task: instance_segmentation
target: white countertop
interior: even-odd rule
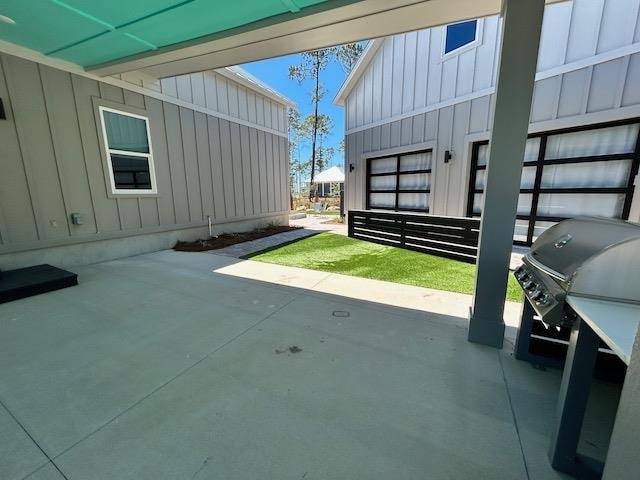
[[[633,346],[640,322],[640,305],[620,303],[590,298],[567,296],[567,302],[575,311],[624,362],[629,366]]]

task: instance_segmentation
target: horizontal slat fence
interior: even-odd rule
[[[381,244],[427,253],[433,255],[475,264],[477,256],[480,222],[478,218],[457,217],[443,217],[421,214],[396,213],[365,210],[350,210],[348,216],[348,233],[349,237]]]

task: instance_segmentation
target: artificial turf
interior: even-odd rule
[[[265,251],[252,254],[246,257],[258,261],[362,277],[455,292],[472,294],[474,286],[475,265],[426,254],[354,239],[341,235],[325,232]],[[507,300],[518,301],[522,298],[521,291],[513,276],[509,274],[507,293]]]

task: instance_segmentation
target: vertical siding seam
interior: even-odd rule
[[[640,3],[636,0],[635,5],[635,12],[631,15],[635,18],[635,22],[630,32],[630,37],[627,41],[626,43],[628,44],[632,44],[634,40],[637,27],[640,10]]]
[[[414,63],[413,82],[412,105],[412,110],[416,110],[416,99],[417,97],[416,92],[416,88],[418,83],[417,79],[418,63],[418,50],[419,38],[419,34],[417,31],[416,36],[414,56]],[[413,128],[412,130],[412,139],[413,137]]]
[[[38,240],[42,239],[43,232],[41,231],[40,220],[40,215],[36,206],[33,191],[34,187],[31,182],[29,173],[28,162],[25,157],[21,138],[18,131],[13,102],[8,102],[9,108],[16,137],[18,148],[20,154],[22,167],[28,192],[36,233]],[[0,55],[0,62],[2,65],[2,71],[9,98],[12,98],[11,89],[6,72],[7,68],[4,58],[4,55]]]
[[[123,231],[124,230],[123,227],[122,216],[121,212],[120,203],[121,199],[120,198],[116,198],[116,209],[118,217],[119,226],[119,230]]]
[[[142,207],[141,198],[139,197],[136,198],[137,202],[137,207],[139,219],[140,228],[143,228],[144,226],[142,211]]]
[[[54,123],[51,114],[47,98],[48,96],[45,89],[42,71],[42,64],[36,63],[40,86],[40,88],[43,98],[43,104],[48,126],[48,130],[52,148],[52,153],[54,160],[60,193],[65,214],[65,223],[68,236],[71,237],[71,229],[69,223],[69,209],[62,177],[59,156],[56,146],[56,141],[54,137],[53,126]]]
[[[384,104],[383,106],[384,98],[384,79],[385,61],[385,57],[384,53],[385,47],[384,43],[389,40],[385,39],[382,46],[378,51],[381,52],[381,56],[380,81],[380,120],[384,119],[383,118]],[[346,144],[345,149],[346,151]]]
[[[205,114],[204,116],[205,120],[205,124],[207,152],[207,157],[209,161],[209,169],[211,190],[212,200],[212,216],[215,220],[216,216],[215,193],[215,186],[213,168],[213,156],[211,152],[211,139],[209,129],[209,116]],[[205,103],[206,101],[206,93],[205,95]]]
[[[587,76],[585,82],[585,89],[584,89],[580,112],[581,115],[586,113],[588,108],[588,104],[590,96],[591,88],[594,66],[590,66],[587,70]]]
[[[601,0],[600,5],[601,5],[599,19],[599,23],[596,34],[595,38],[594,49],[589,56],[597,54],[599,49],[600,43],[600,39],[603,25],[603,21],[606,1],[605,0]]]
[[[502,21],[502,17],[498,17],[497,30],[495,39],[493,59],[493,65],[492,70],[490,87],[496,86],[497,80],[497,72],[501,59],[501,53],[502,41],[504,22]]]
[[[261,173],[264,169],[263,164],[260,160],[260,156],[259,152],[262,151],[263,153],[262,157],[266,163],[266,157],[265,144],[263,140],[262,146],[260,140],[261,132],[264,139],[264,132],[258,131],[257,134],[257,140],[256,140],[258,151],[258,168],[259,178],[260,200],[260,213],[264,213],[264,203],[262,202],[263,196],[263,181],[265,181],[266,175],[262,175]],[[264,197],[268,197],[268,195],[264,195]]]
[[[187,174],[187,161],[185,153],[184,144],[184,134],[182,126],[182,113],[181,108],[183,107],[178,107],[178,121],[180,136],[180,143],[182,154],[183,163],[183,167],[186,188],[185,188],[187,199],[187,206],[189,221],[190,223],[193,222],[191,211],[191,205],[190,207],[191,197],[189,191],[189,182]]]
[[[559,75],[559,79],[558,84],[554,98],[554,108],[552,114],[552,119],[557,119],[559,114],[559,109],[565,75]]]
[[[614,98],[614,103],[613,108],[617,109],[621,107],[624,91],[626,86],[630,61],[630,55],[626,55],[622,60],[623,64],[621,70],[619,85]]]
[[[460,55],[457,55],[455,58],[456,63],[455,67],[455,71],[456,73],[454,79],[453,98],[456,98],[458,95],[458,82],[460,70]]]
[[[221,134],[220,119],[216,119],[218,134],[218,146],[220,162],[220,171],[221,177],[223,206],[224,210],[222,219],[228,217],[226,197],[226,182],[224,176],[224,161],[222,151],[222,139]]]
[[[566,37],[562,63],[563,65],[567,63],[568,51],[569,47],[569,43],[571,39],[574,28],[574,13],[575,11],[573,2],[570,3],[571,12],[569,16],[569,25],[567,29],[567,35]]]
[[[234,169],[233,146],[233,142],[232,138],[231,125],[229,121],[227,124],[229,135],[229,152],[231,168],[230,170],[231,178],[231,185],[234,187],[231,193],[231,197],[233,201],[234,209],[234,216],[238,216],[238,210],[235,195],[235,174]],[[223,172],[223,182],[224,180],[224,170]],[[221,140],[222,143],[222,137]]]
[[[254,215],[253,208],[253,197],[251,171],[251,160],[249,138],[249,129],[245,126],[240,126],[240,142],[241,152],[243,179],[243,190],[246,190],[249,194],[250,200],[249,205],[251,209],[251,215]],[[248,187],[246,180],[244,176],[244,172],[246,161],[245,155],[243,152],[247,153],[247,149],[249,149],[248,154],[248,158],[249,188]],[[242,136],[243,127],[246,131],[246,142],[243,142],[243,134]],[[245,215],[247,215],[247,202],[245,202]],[[243,150],[243,143],[246,143],[246,146]],[[246,200],[246,194],[243,199]]]
[[[476,73],[476,68],[478,61],[478,53],[479,47],[485,43],[486,28],[483,28],[483,34],[482,43],[474,48],[474,52],[472,72],[471,87],[471,92],[475,92],[476,78],[477,78]]]
[[[204,221],[205,217],[205,212],[203,186],[201,175],[199,147],[198,148],[197,127],[197,122],[195,112],[192,111],[194,123],[194,139],[196,155],[196,163],[197,171],[198,183],[200,187],[200,194],[201,216],[201,220]]]
[[[167,117],[164,102],[160,102],[162,107],[164,128],[165,143],[168,147],[169,143],[169,139],[167,133],[167,123],[166,121]],[[171,191],[175,193],[173,182],[173,178],[171,166],[171,156],[169,153],[169,148],[167,148],[167,157],[169,166],[168,173]],[[176,205],[175,194],[172,194],[172,198],[174,217],[174,224],[178,223],[177,222],[177,210]]]

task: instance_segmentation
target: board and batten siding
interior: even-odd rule
[[[488,139],[493,111],[493,94],[348,134],[345,139],[345,170],[346,174],[345,201],[347,209],[365,209],[366,158],[390,153],[407,152],[431,147],[434,153],[432,169],[430,213],[437,215],[465,216],[472,142]],[[640,118],[640,52],[633,55],[577,70],[536,82],[531,114],[530,133],[631,118]],[[444,150],[453,151],[453,161],[444,164]],[[351,162],[356,167],[351,173],[348,167]]]
[[[128,236],[206,226],[209,216],[215,225],[260,218],[269,219],[288,212],[288,152],[286,136],[258,126],[254,128],[166,101],[7,54],[0,54],[0,96],[3,100],[7,118],[0,121],[0,254]],[[104,103],[111,107],[141,111],[148,116],[158,195],[114,196],[109,193],[104,169],[105,154],[101,146],[101,127],[97,122],[96,105]],[[71,224],[70,215],[75,212],[82,214],[82,225]]]
[[[426,148],[433,148],[430,213],[438,215],[465,215],[472,141],[487,140],[492,119],[494,75],[499,17],[484,18],[482,44],[455,57],[440,61],[442,27],[386,38],[346,98],[345,173],[345,203],[347,209],[365,209],[366,181],[366,158]],[[640,52],[639,0],[576,0],[546,6],[530,124],[530,132],[542,131],[640,117],[640,53],[620,54],[626,52]],[[444,150],[453,151],[453,161],[444,164]],[[632,211],[639,221],[638,194]],[[349,164],[356,168],[350,173]]]
[[[160,79],[160,91],[164,94],[209,109],[286,134],[287,130],[287,107],[275,102],[251,89],[239,84],[215,71],[207,71]]]
[[[491,93],[495,85],[497,60],[499,56],[501,21],[499,15],[480,19],[481,41],[477,46],[443,58],[442,49],[445,27],[436,27],[385,38],[344,101],[347,133],[437,108]],[[640,50],[640,28],[638,24],[640,0],[572,0],[546,6],[537,69],[539,76],[555,76],[554,69],[578,70],[581,63],[599,56],[606,60],[609,55]]]

